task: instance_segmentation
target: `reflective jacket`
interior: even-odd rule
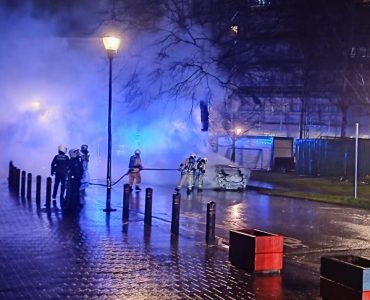
[[[182,173],[191,173],[195,172],[196,168],[196,163],[195,159],[191,156],[190,157],[185,159],[180,165],[181,174]]]
[[[142,168],[142,163],[141,159],[139,155],[134,155],[130,157],[129,165],[129,169],[136,172],[141,170]]]
[[[202,173],[205,173],[206,169],[206,161],[204,159],[200,158],[197,161],[197,170]]]

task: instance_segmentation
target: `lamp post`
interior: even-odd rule
[[[231,161],[234,162],[235,162],[235,158],[236,144],[236,136],[240,135],[242,133],[242,129],[240,128],[235,128],[233,131],[232,142],[232,146]]]
[[[103,210],[108,213],[112,211],[117,211],[111,208],[111,163],[112,141],[111,123],[112,101],[112,63],[114,55],[116,54],[120,43],[120,39],[116,37],[112,36],[103,36],[103,43],[108,55],[109,61],[109,93],[108,116],[108,142],[107,165],[107,176],[106,180],[107,184],[106,199],[106,208]]]

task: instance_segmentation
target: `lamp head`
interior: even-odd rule
[[[113,53],[116,54],[120,44],[120,39],[116,37],[112,36],[104,36],[103,39],[103,43],[105,48],[109,54]]]

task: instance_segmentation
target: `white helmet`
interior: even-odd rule
[[[205,156],[203,159],[206,164],[208,161],[208,160]]]
[[[142,152],[138,149],[136,149],[134,153],[136,154],[134,155],[140,155],[141,153]]]
[[[196,154],[194,152],[189,156],[195,159],[196,158]]]
[[[73,148],[69,150],[69,156],[72,158],[76,158],[80,155],[79,150],[80,149],[74,148]]]
[[[63,152],[64,154],[68,151],[67,150],[66,146],[62,145],[59,145],[58,147],[58,151]]]

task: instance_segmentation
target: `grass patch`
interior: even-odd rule
[[[255,180],[272,184],[275,187],[271,190],[264,189],[263,192],[271,195],[291,197],[299,198],[330,203],[333,203],[364,208],[370,209],[370,184],[359,183],[357,191],[357,199],[354,198],[354,183],[349,181],[340,181],[339,178],[316,177],[298,176],[293,173],[280,173],[261,171],[252,171],[251,176],[251,180]]]

